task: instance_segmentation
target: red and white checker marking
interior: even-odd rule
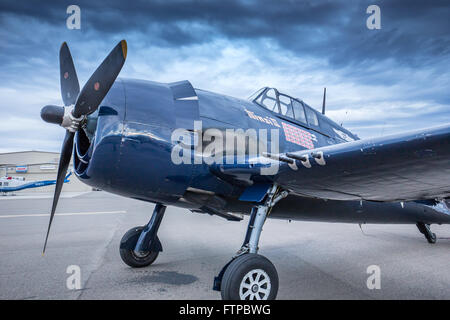
[[[314,149],[313,139],[312,138],[312,134],[307,131],[301,129],[297,127],[284,122],[282,122],[282,124],[285,135],[287,141],[300,145],[308,149]]]

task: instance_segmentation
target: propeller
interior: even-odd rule
[[[50,218],[42,254],[44,254],[46,249],[49,233],[65,177],[72,155],[74,134],[79,128],[79,123],[88,115],[96,111],[99,105],[104,98],[115,81],[125,61],[127,53],[127,44],[125,40],[121,40],[113,49],[91,76],[80,92],[78,79],[69,48],[65,42],[61,46],[59,55],[60,63],[60,84],[61,94],[65,107],[50,105],[43,107],[41,111],[41,117],[44,121],[60,125],[66,129],[66,133],[63,141],[58,168],[56,183]]]

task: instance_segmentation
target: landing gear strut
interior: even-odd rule
[[[265,201],[253,207],[249,221],[245,238],[243,245],[229,263],[225,265],[220,273],[214,280],[214,290],[221,291],[222,300],[271,300],[276,298],[278,287],[278,275],[276,270],[272,263],[265,257],[257,254],[259,240],[264,223],[273,206],[280,200],[288,195],[288,192],[280,190],[275,184],[266,192]]]
[[[135,268],[148,266],[154,262],[158,256],[160,251],[162,251],[162,246],[157,235],[159,227],[165,212],[166,206],[157,203],[156,205],[151,218],[147,225],[133,228],[131,229],[122,237],[120,245],[120,255],[123,261],[128,265]]]
[[[419,230],[425,237],[430,244],[432,244],[436,243],[436,238],[437,240],[436,234],[431,232],[430,227],[430,225],[422,222],[419,222],[416,224]]]

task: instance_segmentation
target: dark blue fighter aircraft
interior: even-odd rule
[[[157,204],[147,225],[133,228],[124,235],[120,244],[120,254],[124,262],[132,267],[145,267],[154,262],[162,248],[157,232],[167,206],[172,205],[233,220],[240,220],[240,213],[251,215],[242,246],[214,280],[214,288],[221,291],[223,299],[275,299],[278,288],[278,276],[274,265],[266,258],[258,254],[258,242],[266,217],[297,220],[356,223],[385,223],[414,224],[430,243],[436,242],[436,236],[430,230],[430,224],[450,223],[450,212],[445,201],[450,197],[450,125],[372,139],[361,139],[324,116],[325,98],[321,114],[300,100],[281,93],[272,88],[263,88],[249,100],[242,100],[194,88],[188,81],[165,83],[126,79],[116,79],[125,61],[127,50],[126,41],[121,41],[96,70],[81,91],[69,49],[64,42],[60,51],[61,90],[64,107],[45,106],[40,115],[45,121],[61,125],[67,130],[62,148],[54,197],[44,250],[67,168],[73,152],[75,173],[86,184],[112,193]]]

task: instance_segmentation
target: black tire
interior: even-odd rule
[[[279,281],[277,272],[273,264],[266,257],[256,254],[244,254],[234,259],[228,266],[223,276],[221,283],[221,295],[223,300],[252,300],[257,298],[258,295],[260,299],[275,300],[278,290]]]
[[[134,250],[130,249],[120,248],[120,256],[124,263],[131,267],[136,268],[140,268],[148,266],[152,264],[157,258],[159,254],[159,251],[149,251],[142,254],[137,254]],[[131,237],[135,236],[137,243],[138,236],[141,232],[144,227],[135,227],[126,232],[122,238],[123,239],[127,239]],[[159,242],[158,236],[155,241]]]

